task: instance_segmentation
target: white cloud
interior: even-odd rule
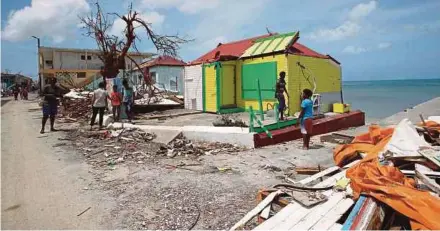
[[[367,16],[377,8],[377,2],[375,1],[371,1],[368,3],[361,3],[355,6],[349,13],[349,19],[355,21],[363,18]]]
[[[2,39],[10,41],[20,41],[30,39],[31,36],[46,37],[52,38],[54,42],[62,42],[68,36],[72,34],[71,30],[75,30],[78,23],[78,16],[87,13],[90,9],[90,7],[86,0],[32,0],[30,6],[26,6],[22,9],[10,12],[5,26],[2,32]]]
[[[165,16],[156,12],[152,11],[154,12],[142,13],[137,16],[145,21],[145,22],[150,23],[153,28],[158,29],[165,19]],[[123,36],[125,27],[126,27],[126,24],[122,19],[118,18],[113,22],[112,28],[111,26],[109,33],[116,36]],[[136,27],[140,25],[139,23],[134,23],[135,28]]]
[[[392,44],[388,42],[383,42],[379,44],[378,45],[378,49],[386,49],[390,48]]]
[[[307,36],[314,40],[329,40],[327,41],[341,40],[358,35],[362,28],[361,20],[367,16],[377,8],[377,1],[371,1],[368,3],[361,3],[353,7],[348,14],[348,20],[344,21],[340,26],[334,28],[326,29],[319,29],[312,33]]]
[[[363,53],[369,51],[366,48],[353,46],[348,46],[344,48],[342,52],[344,53],[353,54],[358,54]]]
[[[336,28],[330,29],[320,29],[310,35],[310,38],[316,40],[340,40],[344,39],[348,37],[352,37],[356,35],[360,32],[361,28],[362,27],[358,24],[350,21],[346,21],[341,25]]]
[[[142,0],[141,2],[141,6],[144,7],[151,9],[161,9],[176,8],[180,11],[184,13],[191,14],[195,14],[205,10],[210,9],[216,8],[220,4],[220,0]]]

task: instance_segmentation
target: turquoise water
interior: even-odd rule
[[[387,117],[411,107],[429,100],[436,97],[440,97],[440,79],[419,79],[417,80],[393,80],[371,81],[351,81],[343,82],[343,87],[344,103],[348,103],[351,104],[353,109],[360,109],[365,112],[367,117],[371,119],[379,119]]]

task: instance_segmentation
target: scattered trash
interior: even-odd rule
[[[237,117],[239,116],[229,114],[226,114],[219,116],[216,121],[213,122],[213,126],[222,127],[248,127],[247,124],[241,119]]]
[[[177,137],[167,145],[161,146],[157,153],[157,154],[161,155],[165,155],[171,158],[184,155],[185,156],[189,155],[194,156],[208,155],[222,153],[232,153],[242,151],[246,148],[231,144],[221,143],[210,143],[200,142],[194,143],[186,138],[181,134]]]
[[[90,207],[89,207],[77,215],[79,217],[80,216],[92,208]]]

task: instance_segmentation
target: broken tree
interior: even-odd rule
[[[88,16],[80,18],[86,32],[85,35],[94,39],[97,43],[100,53],[97,55],[104,65],[101,69],[101,73],[105,83],[107,78],[113,78],[117,76],[120,69],[125,69],[125,58],[130,59],[140,71],[141,69],[134,59],[127,54],[130,49],[138,52],[136,41],[140,41],[140,37],[137,32],[145,31],[147,38],[151,40],[158,53],[175,57],[181,45],[189,41],[176,35],[171,36],[167,35],[159,35],[152,30],[151,23],[145,21],[137,11],[132,9],[132,4],[130,4],[127,14],[123,15],[115,13],[104,13],[98,2],[95,2],[96,11],[92,11]],[[109,33],[115,19],[121,19],[125,24],[124,31],[124,37],[119,37]],[[147,86],[151,97],[155,88],[153,83],[151,77],[142,72]]]

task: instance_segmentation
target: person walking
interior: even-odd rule
[[[132,123],[132,108],[134,100],[133,95],[133,91],[132,87],[130,87],[127,80],[125,78],[122,83],[124,87],[123,96],[123,102],[125,107],[125,111],[127,115],[129,122]]]
[[[119,121],[120,117],[121,109],[122,96],[120,92],[118,92],[118,88],[117,85],[114,85],[113,87],[113,91],[110,96],[110,101],[111,99],[113,117],[114,121]]]
[[[39,133],[43,134],[45,131],[45,126],[48,119],[50,116],[50,129],[52,132],[57,131],[54,127],[55,118],[57,114],[58,108],[58,101],[57,97],[61,97],[62,99],[62,95],[60,90],[58,86],[56,86],[57,79],[55,78],[49,78],[49,84],[45,86],[43,90],[43,94],[44,98],[42,112],[43,110],[42,127]]]
[[[92,107],[92,116],[90,126],[90,130],[92,130],[96,119],[96,117],[99,112],[99,129],[101,130],[103,127],[103,120],[104,112],[107,107],[107,102],[108,94],[105,89],[105,84],[104,82],[100,82],[98,86],[99,88],[94,91],[92,99],[93,104]]]

